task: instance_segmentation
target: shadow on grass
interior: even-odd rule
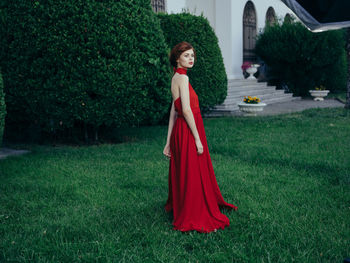
[[[256,154],[246,157],[241,154],[236,153],[235,158],[241,161],[250,165],[269,166],[276,166],[293,169],[297,171],[303,172],[307,172],[308,175],[319,178],[320,177],[326,179],[329,183],[333,185],[350,184],[350,167],[346,168],[338,165],[330,165],[325,162],[320,163],[316,161],[311,163],[304,160],[292,160],[288,159],[276,158],[264,155],[263,157],[260,155]],[[228,154],[228,153],[221,152],[220,154],[232,157],[232,153]]]

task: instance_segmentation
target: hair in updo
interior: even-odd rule
[[[177,68],[177,62],[176,62],[179,58],[182,53],[188,50],[192,49],[194,53],[194,57],[196,60],[196,54],[195,50],[191,44],[187,42],[184,41],[179,43],[175,46],[173,48],[171,51],[170,56],[170,62],[173,67]]]

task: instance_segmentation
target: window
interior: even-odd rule
[[[276,17],[275,12],[273,8],[274,7],[269,7],[266,14],[266,22],[265,20],[266,25],[273,25],[276,21]]]
[[[165,0],[151,0],[151,4],[153,11],[157,13],[160,12],[166,12],[166,5]]]

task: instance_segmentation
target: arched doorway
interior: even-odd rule
[[[271,25],[269,26],[273,25],[276,21],[276,17],[275,12],[273,8],[274,7],[269,7],[266,14],[266,18],[265,23],[267,25]]]
[[[254,5],[251,1],[248,1],[245,6],[244,8],[243,19],[243,61],[247,61],[256,62],[256,57],[254,49],[255,49],[256,39],[256,33],[257,29],[256,22],[256,13]]]
[[[291,24],[293,21],[293,16],[292,18],[291,14],[287,13],[284,18],[284,23],[286,23]]]

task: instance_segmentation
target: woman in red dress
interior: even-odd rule
[[[187,74],[187,69],[193,67],[195,60],[195,51],[191,44],[182,41],[171,50],[170,61],[175,70],[171,85],[171,91],[173,100],[170,113],[168,130],[167,141],[163,151],[164,155],[170,158],[169,173],[169,193],[165,208],[167,212],[173,211],[173,225],[175,230],[186,231],[195,230],[199,232],[211,232],[229,225],[229,219],[225,215],[221,213],[219,207],[225,207],[231,209],[237,210],[237,207],[224,201],[218,186],[212,165],[207,143],[203,122],[200,111],[198,98],[190,83]]]

